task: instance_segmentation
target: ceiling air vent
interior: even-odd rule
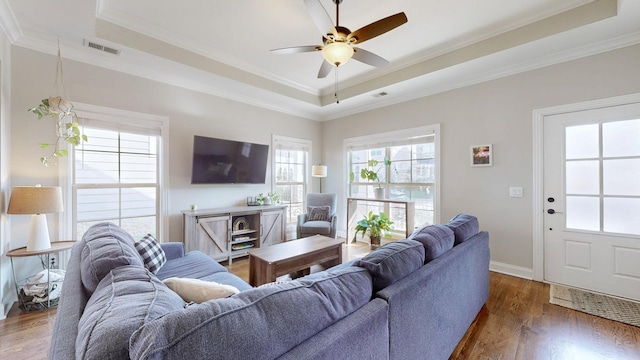
[[[116,49],[96,43],[85,39],[84,42],[84,46],[92,48],[101,51],[109,53],[115,55],[119,55],[120,51]]]

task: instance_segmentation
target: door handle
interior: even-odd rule
[[[558,212],[553,209],[548,209],[547,212],[549,214],[563,214],[560,212]]]

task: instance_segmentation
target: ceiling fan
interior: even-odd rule
[[[318,78],[325,78],[331,70],[333,66],[337,67],[343,65],[351,58],[376,67],[382,67],[388,64],[387,60],[375,54],[360,48],[353,46],[383,34],[407,22],[407,17],[403,11],[372,23],[352,32],[347,28],[339,25],[339,6],[343,0],[333,0],[336,6],[336,25],[334,26],[330,17],[319,0],[304,0],[305,5],[315,24],[322,34],[323,45],[312,45],[283,48],[271,50],[275,54],[288,54],[321,51],[324,58],[318,74]]]

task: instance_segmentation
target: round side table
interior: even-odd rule
[[[18,248],[10,251],[5,255],[10,258],[14,281],[20,309],[24,311],[29,311],[46,309],[57,306],[58,299],[51,300],[49,296],[51,290],[50,269],[51,271],[50,255],[56,253],[67,250],[72,248],[76,241],[60,241],[51,243],[51,248],[43,250],[33,251],[27,251],[25,247]],[[47,298],[46,302],[25,302],[25,296],[21,295],[20,290],[20,286],[16,278],[16,274],[14,266],[14,257],[29,257],[32,256],[39,256],[43,265],[43,269],[47,271]]]

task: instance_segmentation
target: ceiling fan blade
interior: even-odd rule
[[[329,15],[321,4],[319,0],[304,0],[305,5],[314,23],[324,38],[328,34],[336,34],[336,30]]]
[[[372,38],[376,37],[397,27],[407,22],[407,18],[404,12],[399,13],[377,21],[352,32],[347,38],[354,44],[363,42]]]
[[[318,74],[318,78],[324,78],[327,76],[334,66],[327,62],[328,61],[323,60],[320,68]]]
[[[383,67],[389,63],[387,60],[377,55],[366,50],[354,47],[354,53],[352,58],[363,63],[377,67]]]
[[[310,45],[308,46],[301,46],[282,48],[276,49],[272,49],[271,52],[277,54],[290,54],[299,53],[310,52],[321,51],[323,47],[319,45]]]

